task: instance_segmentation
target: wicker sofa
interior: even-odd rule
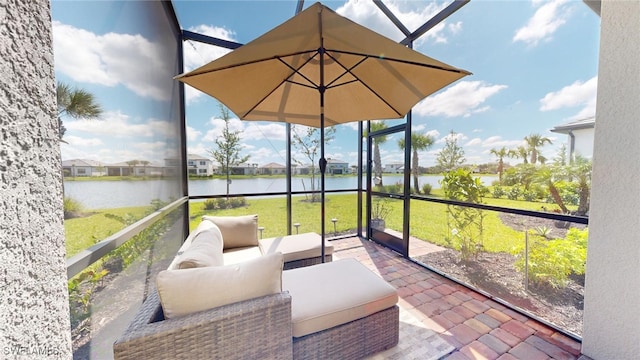
[[[268,252],[259,257],[223,266],[206,266],[207,259],[188,258],[205,266],[182,269],[179,261],[174,260],[169,269],[158,274],[158,289],[149,295],[125,332],[114,344],[114,359],[123,359],[357,359],[396,346],[399,334],[399,310],[396,304],[398,298],[395,289],[354,259],[345,259],[312,266],[283,271],[285,258],[281,252]],[[175,258],[184,260],[188,247]],[[202,242],[194,235],[192,245]]]

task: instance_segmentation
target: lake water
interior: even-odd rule
[[[69,181],[64,183],[65,195],[79,201],[86,209],[97,209],[149,205],[153,199],[160,199],[166,201],[180,197],[179,191],[174,180],[141,180],[137,181]],[[266,178],[234,179],[230,186],[230,193],[245,194],[286,191],[286,179],[281,177],[275,178],[264,177]],[[206,195],[221,195],[226,194],[226,180],[221,179],[189,180],[189,192],[191,196]],[[343,177],[336,177],[326,176],[325,181],[326,190],[351,189],[357,188],[357,177],[353,176]],[[310,189],[309,179],[304,177],[304,186],[302,178],[293,178],[292,183],[292,191],[302,191]],[[427,183],[436,188],[440,188],[439,181],[443,178],[440,176],[420,176],[419,180],[421,186]],[[383,180],[385,185],[393,184],[402,181],[402,175],[384,175]],[[493,176],[482,176],[481,179],[485,185],[489,185],[497,178]]]

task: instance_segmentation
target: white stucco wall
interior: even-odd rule
[[[591,202],[585,297],[583,344],[582,353],[595,359],[637,359],[640,353],[640,145],[638,139],[640,133],[640,1],[602,1],[601,16],[601,34],[598,81],[598,91]]]
[[[72,354],[69,326],[69,312],[66,275],[62,199],[62,181],[60,151],[58,137],[49,0],[0,0],[0,359],[70,359]]]
[[[581,129],[573,131],[575,138],[575,147],[574,151],[575,153],[591,160],[593,153],[594,139],[594,135],[595,131],[592,127],[588,129]]]

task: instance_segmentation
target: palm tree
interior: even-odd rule
[[[570,165],[568,167],[569,176],[576,179],[578,186],[579,204],[575,215],[586,216],[589,210],[589,202],[591,181],[592,161],[579,155],[576,155],[574,162]]]
[[[419,194],[420,192],[418,177],[419,173],[419,164],[418,151],[423,151],[428,149],[434,144],[435,140],[433,137],[428,135],[412,132],[411,135],[411,145],[413,153],[412,156],[412,172],[414,179],[414,188],[416,193]],[[400,139],[398,142],[399,147],[403,150],[405,149],[405,143],[404,139]]]
[[[139,164],[143,165],[143,170],[145,178],[147,174],[146,170],[146,167],[151,164],[151,162],[144,160],[143,160],[139,162],[141,163]]]
[[[383,144],[387,141],[387,137],[388,136],[384,135],[374,137],[373,147],[374,157],[373,161],[374,163],[373,169],[375,177],[379,179],[378,186],[382,186],[382,168],[380,152],[379,145]],[[370,128],[372,133],[386,129],[387,125],[385,121],[371,121]]]
[[[129,172],[129,176],[135,176],[135,166],[139,165],[141,161],[137,160],[129,160],[131,161],[126,161],[126,164],[129,165],[130,170]]]
[[[102,114],[102,108],[97,102],[94,95],[84,89],[72,88],[67,84],[58,81],[56,90],[57,98],[57,105],[59,125],[59,136],[61,140],[67,130],[63,125],[61,116],[65,114],[75,119],[98,119]]]
[[[504,169],[504,161],[503,161],[505,157],[509,156],[509,150],[505,147],[503,146],[502,148],[498,149],[494,148],[490,150],[490,153],[495,155],[498,159],[498,165],[499,181],[501,185],[502,183],[502,177]]]
[[[530,161],[531,164],[536,164],[538,157],[539,148],[545,145],[545,143],[552,144],[552,142],[550,139],[539,134],[531,134],[524,138],[525,141],[531,156]]]
[[[536,173],[535,177],[538,182],[546,185],[554,201],[561,209],[562,213],[566,214],[570,213],[568,209],[565,205],[559,192],[559,191],[555,185],[556,181],[564,176],[558,169],[548,166],[542,166]]]
[[[523,160],[523,164],[528,164],[528,159],[529,155],[527,149],[523,146],[518,146],[517,148],[509,150],[508,156],[512,158],[518,158],[516,159],[522,158]]]

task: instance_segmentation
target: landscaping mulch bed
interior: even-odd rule
[[[517,271],[514,265],[516,257],[507,253],[482,253],[473,261],[461,261],[459,252],[449,249],[442,251],[432,253],[416,258],[421,262],[457,280],[488,293],[530,313],[535,316],[552,324],[562,330],[578,336],[582,334],[583,305],[584,289],[584,276],[572,276],[566,287],[557,289],[544,285],[530,284],[526,289],[524,274]],[[522,216],[507,214],[500,214],[502,221],[507,225],[517,230],[531,229],[540,226],[549,227],[552,237],[562,237],[566,235],[567,229],[554,227],[553,220],[528,218],[524,222]],[[571,225],[580,228],[585,228],[581,225]]]

